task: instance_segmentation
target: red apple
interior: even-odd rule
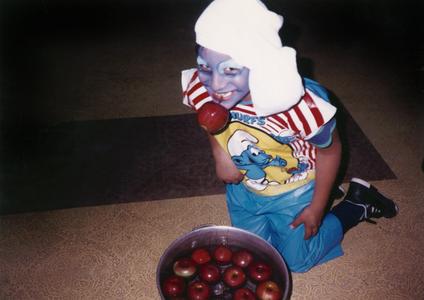
[[[220,245],[215,248],[213,253],[213,257],[218,264],[224,265],[230,263],[232,258],[232,250],[228,247],[224,245]]]
[[[262,261],[254,261],[249,265],[248,270],[248,274],[250,278],[254,281],[258,282],[262,282],[267,280],[271,278],[272,273],[272,269],[270,265]]]
[[[245,249],[240,249],[242,250],[237,251],[233,254],[232,259],[233,264],[243,268],[247,267],[253,260],[253,256],[251,252]]]
[[[246,280],[246,276],[242,268],[241,268],[237,266],[230,266],[224,271],[223,278],[224,283],[230,287],[233,288],[239,287],[244,284]]]
[[[190,300],[202,300],[209,299],[209,298],[211,294],[211,290],[209,286],[205,283],[200,281],[193,281],[193,282],[189,284],[188,288],[187,295]]]
[[[215,265],[211,263],[208,263],[200,266],[199,275],[202,280],[209,284],[214,283],[215,283],[221,279],[221,276],[219,268]]]
[[[171,275],[170,277],[166,278],[164,282],[163,281],[162,290],[164,295],[168,297],[176,297],[182,295],[186,287],[185,282],[183,278],[175,275]]]
[[[257,296],[259,300],[280,300],[282,297],[282,292],[279,286],[273,281],[264,281],[257,285],[256,290],[256,296]]]
[[[187,278],[192,276],[196,273],[197,269],[196,263],[192,259],[188,257],[184,257],[179,259],[174,262],[173,266],[173,270],[176,275]]]
[[[255,293],[251,290],[247,288],[241,288],[239,289],[238,289],[234,292],[233,297],[234,300],[256,300]]]
[[[203,264],[207,263],[211,260],[211,256],[209,252],[206,248],[197,248],[192,252],[191,257],[197,264]]]
[[[214,134],[224,129],[228,122],[229,118],[229,113],[227,109],[220,105],[216,103],[212,102],[208,102],[203,104],[197,112],[197,119],[200,126],[208,132]]]

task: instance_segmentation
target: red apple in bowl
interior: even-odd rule
[[[262,282],[267,280],[271,278],[272,274],[272,269],[270,265],[262,261],[254,261],[249,265],[248,270],[248,275],[253,281],[258,282]]]
[[[184,257],[179,259],[174,262],[173,266],[173,270],[176,275],[187,278],[192,276],[196,273],[197,269],[197,267],[196,263],[192,259],[188,257]]]
[[[215,265],[211,263],[206,263],[208,264],[201,265],[199,271],[199,275],[202,280],[209,284],[215,283],[219,281],[221,278],[220,269]]]
[[[243,268],[248,267],[253,260],[253,256],[251,252],[245,249],[241,249],[233,253],[232,260],[233,264],[235,265]]]
[[[256,300],[256,297],[254,292],[248,288],[241,288],[239,289],[238,289],[234,292],[233,297],[234,300]]]
[[[256,288],[256,296],[257,296],[259,300],[280,300],[282,297],[282,292],[279,286],[273,281],[265,281],[260,283],[259,283]]]
[[[228,122],[229,118],[229,113],[227,109],[220,105],[216,103],[212,102],[208,102],[203,104],[197,112],[197,119],[200,126],[208,132],[212,134],[218,133],[220,131],[224,129]]]
[[[204,282],[198,281],[194,281],[188,285],[187,295],[190,300],[204,300],[209,299],[209,298],[211,294],[211,290],[209,286]]]
[[[165,279],[165,280],[162,285],[162,291],[165,296],[170,297],[175,297],[180,296],[182,295],[184,291],[186,286],[185,282],[183,278],[175,275],[172,275]]]
[[[237,266],[230,266],[224,271],[223,278],[224,283],[228,286],[232,288],[234,288],[239,287],[245,283],[246,279],[246,275],[243,270],[243,269]]]
[[[196,263],[200,265],[203,264],[208,263],[211,259],[211,255],[209,251],[205,248],[197,248],[192,252],[191,257]]]
[[[231,249],[228,247],[224,245],[220,245],[216,247],[213,252],[213,257],[216,262],[221,265],[229,264],[231,261],[233,253]]]

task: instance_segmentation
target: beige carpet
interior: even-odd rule
[[[416,95],[410,92],[412,84],[404,74],[401,63],[379,59],[378,54],[364,49],[362,43],[351,42],[347,48],[337,43],[320,43],[320,36],[312,37],[306,26],[298,42],[299,52],[314,61],[314,74],[316,79],[332,89],[346,107],[396,175],[398,179],[372,182],[385,194],[395,199],[400,207],[400,214],[393,220],[379,220],[377,225],[363,223],[348,233],[343,242],[345,255],[303,274],[293,274],[293,299],[377,299],[396,299],[417,300],[424,299],[424,206],[424,175],[420,168],[424,154],[422,124],[423,108]],[[224,195],[111,205],[12,215],[0,217],[0,299],[159,299],[155,279],[156,266],[163,252],[175,239],[202,224],[229,225]],[[149,35],[150,42],[135,42],[124,35],[118,35],[111,39],[84,40],[80,46],[71,40],[45,45],[43,57],[58,62],[43,74],[46,86],[59,77],[70,84],[52,84],[51,98],[44,107],[38,107],[51,122],[186,113],[186,109],[180,105],[178,71],[191,65],[191,59],[185,54],[192,48],[191,31],[193,17],[182,21],[176,16],[169,36],[163,27],[158,31],[172,40],[158,39]],[[153,68],[164,62],[170,62],[163,68],[169,72],[164,75]],[[166,47],[178,40],[176,52]],[[143,74],[151,71],[153,75],[146,79]],[[83,70],[77,68],[78,63],[84,66]],[[158,77],[164,83],[158,86]]]
[[[0,299],[158,299],[155,278],[156,267],[162,253],[173,240],[202,224],[229,225],[223,194],[214,196],[92,207],[28,214],[5,216],[0,218]],[[362,224],[348,233],[343,242],[345,256],[313,269],[309,273],[293,275],[293,299],[424,299],[424,259],[422,254],[424,230],[422,201],[424,176],[419,168],[421,162],[412,138],[416,124],[410,116],[416,114],[416,110],[411,110],[403,102],[395,105],[389,109],[390,105],[385,106],[387,110],[383,116],[357,115],[359,119],[368,120],[360,123],[399,178],[395,180],[374,182],[376,186],[399,202],[400,214],[393,220],[379,220],[378,225]],[[395,115],[403,120],[403,127],[390,121]],[[391,147],[399,136],[405,143]],[[379,130],[381,121],[384,125],[384,133]]]
[[[162,253],[174,239],[202,224],[229,225],[223,194],[205,197],[114,205],[2,217],[1,221],[0,256],[0,299],[159,299],[155,281],[155,269]],[[347,234],[343,244],[346,255],[316,268],[305,274],[293,274],[293,299],[424,299],[424,285],[422,248],[423,244],[422,211],[415,203],[419,203],[423,188],[407,191],[401,179],[377,185],[398,200],[402,213],[394,220],[380,220],[377,225],[363,224]]]

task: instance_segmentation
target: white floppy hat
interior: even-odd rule
[[[304,90],[301,78],[297,71],[296,56],[295,50],[289,47],[283,47],[278,33],[283,23],[283,18],[279,15],[268,10],[260,0],[215,0],[206,8],[198,19],[195,26],[196,42],[201,46],[230,56],[243,66],[249,68],[249,85],[253,103],[256,113],[260,116],[270,115],[287,110],[297,103],[304,94]]]

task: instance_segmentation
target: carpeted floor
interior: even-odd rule
[[[145,201],[198,196],[224,193],[224,186],[215,176],[214,165],[207,138],[198,125],[193,113],[173,116],[74,122],[47,128],[27,138],[25,146],[20,153],[15,149],[11,159],[4,159],[3,164],[4,168],[9,171],[4,174],[3,200],[0,207],[0,214],[8,214],[136,201]],[[397,178],[349,114],[342,107],[339,111],[339,130],[350,134],[342,134],[344,138],[344,157],[340,175],[342,181],[347,181],[354,176],[369,180],[380,180]],[[12,158],[19,156],[19,160]],[[360,155],[367,152],[366,156]]]
[[[50,1],[21,7],[5,0],[8,16],[0,19],[3,25],[14,25],[3,31],[2,58],[2,125],[0,198],[0,299],[159,299],[155,279],[156,266],[163,252],[172,241],[202,224],[229,225],[222,185],[215,179],[211,162],[199,160],[191,148],[207,150],[207,142],[195,124],[193,117],[180,103],[179,70],[192,66],[192,25],[205,3],[185,1],[183,11],[180,3],[169,1],[146,2],[137,5],[131,1],[88,4],[76,0],[53,5]],[[421,169],[424,153],[423,139],[422,90],[418,88],[421,62],[416,47],[418,35],[408,36],[409,29],[418,30],[413,18],[419,12],[414,1],[407,1],[400,6],[391,0],[383,5],[349,1],[343,5],[331,0],[286,2],[269,1],[270,5],[286,17],[283,33],[286,42],[298,49],[302,74],[312,77],[330,88],[340,106],[339,124],[346,152],[342,176],[344,188],[352,175],[367,179],[399,204],[400,213],[395,219],[378,221],[377,225],[364,223],[348,233],[343,240],[345,255],[303,274],[293,274],[293,299],[424,299],[423,219],[424,174]]]

